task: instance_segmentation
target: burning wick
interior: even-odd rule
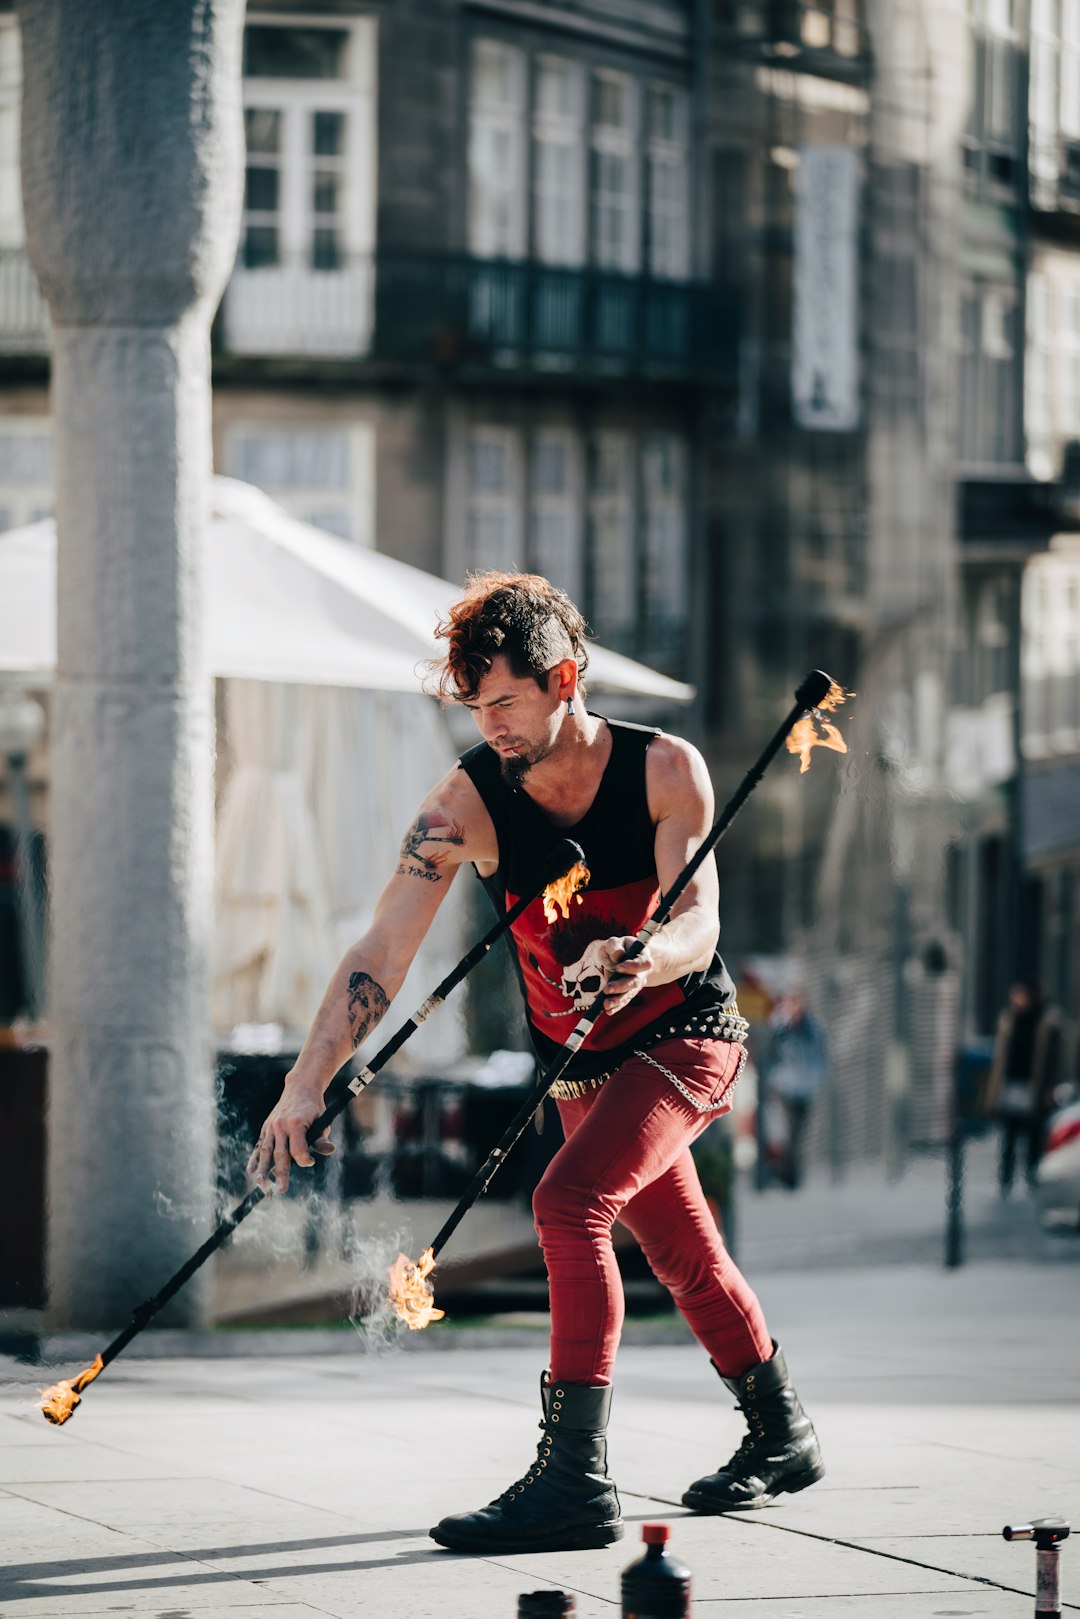
[[[831,712],[856,693],[846,691],[838,683],[834,682],[820,704],[796,722],[786,739],[788,752],[801,757],[800,774],[810,769],[812,748],[821,747],[840,753],[848,752],[846,743],[836,725],[822,717],[823,712]]]
[[[415,1264],[403,1254],[399,1254],[389,1270],[389,1301],[396,1314],[413,1330],[421,1330],[434,1321],[444,1318],[444,1312],[434,1307],[433,1290],[427,1279],[435,1266],[433,1251],[429,1246]]]
[[[81,1401],[81,1391],[105,1369],[102,1357],[99,1353],[92,1363],[71,1380],[62,1380],[55,1385],[42,1391],[38,1405],[47,1420],[58,1426],[68,1421]]]
[[[569,919],[571,902],[575,897],[579,906],[582,902],[579,889],[586,887],[590,879],[589,868],[580,860],[562,877],[549,884],[543,891],[542,900],[545,919],[550,925],[555,923],[561,911],[564,919]]]

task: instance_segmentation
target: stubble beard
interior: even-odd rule
[[[553,751],[551,747],[539,744],[526,752],[507,755],[498,754],[500,773],[503,781],[512,788],[518,788],[523,784],[528,773],[532,768],[543,761]]]
[[[522,785],[530,768],[530,761],[525,757],[518,755],[500,756],[499,761],[500,774],[505,784],[512,788],[517,788]]]

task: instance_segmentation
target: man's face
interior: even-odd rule
[[[482,738],[498,755],[504,779],[516,785],[523,779],[528,771],[551,753],[557,741],[563,712],[558,696],[558,673],[554,670],[549,673],[546,689],[541,689],[531,677],[519,678],[511,672],[506,658],[500,655],[493,660],[491,668],[481,681],[475,697],[463,705],[473,714]]]

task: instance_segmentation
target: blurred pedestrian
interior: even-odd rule
[[[1044,998],[1036,982],[1021,980],[1011,985],[1007,1004],[999,1016],[986,1096],[986,1112],[1000,1124],[999,1185],[1003,1197],[1009,1195],[1014,1179],[1018,1145],[1024,1145],[1026,1179],[1032,1186],[1043,1145],[1046,1121],[1055,1106],[1054,1094],[1061,1064],[1063,1020],[1059,1009]]]
[[[823,1025],[810,1011],[803,991],[795,991],[780,999],[770,1019],[762,1079],[764,1106],[782,1114],[784,1121],[774,1173],[791,1190],[797,1189],[803,1179],[805,1138],[811,1104],[825,1082],[828,1066],[828,1045]]]

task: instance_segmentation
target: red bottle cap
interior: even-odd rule
[[[642,1526],[642,1538],[646,1545],[663,1545],[670,1539],[670,1529],[668,1525],[660,1523],[647,1523]]]

